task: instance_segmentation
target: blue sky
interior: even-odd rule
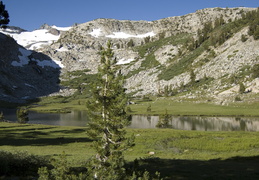
[[[55,25],[61,27],[65,27],[73,25],[75,23],[84,23],[99,18],[112,18],[122,20],[146,20],[151,21],[173,16],[179,16],[194,12],[200,9],[215,7],[238,7],[242,6],[247,7],[259,7],[259,0],[71,0],[2,0],[6,7],[6,9],[9,13],[10,17],[10,21],[9,25],[20,27],[27,30],[33,30],[39,28],[42,24],[46,23],[50,25]]]

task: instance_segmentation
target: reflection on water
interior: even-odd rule
[[[183,116],[171,116],[169,119],[169,124],[171,128],[176,129],[190,130],[211,131],[259,131],[259,117],[205,117]],[[29,123],[34,124],[46,124],[50,125],[71,126],[86,126],[88,119],[86,111],[72,111],[71,113],[61,114],[46,113],[42,113],[30,112],[29,115]],[[153,116],[133,115],[132,118],[131,124],[128,128],[155,128],[159,120],[159,116]],[[0,113],[2,110],[4,113],[5,119],[15,122],[18,121],[15,114],[15,110],[5,109],[0,109]]]
[[[58,114],[54,113],[40,113],[30,112],[29,115],[29,122],[27,123],[36,124],[46,124],[51,125],[70,126],[86,126],[86,124],[88,120],[87,113],[84,111],[73,111],[70,113],[62,113]]]
[[[50,125],[69,126],[86,126],[88,119],[86,111],[73,111],[70,113],[39,113],[30,111],[29,114],[29,119],[28,123],[31,124],[43,124]],[[17,122],[16,111],[17,110],[11,109],[0,109],[0,112],[3,111],[5,119],[13,122]]]
[[[174,129],[190,130],[209,131],[259,131],[259,117],[207,117],[185,116],[172,116],[169,120],[169,125]],[[156,128],[156,126],[159,120],[159,116],[150,116],[134,115],[133,118],[131,125],[128,127],[133,128]]]

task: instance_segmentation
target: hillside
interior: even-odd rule
[[[210,8],[201,10],[195,12],[184,16],[172,17],[150,22],[148,21],[137,21],[106,19],[98,19],[81,24],[77,24],[70,28],[60,29],[51,26],[45,33],[52,34],[50,39],[45,36],[45,41],[40,38],[31,40],[29,43],[22,44],[27,47],[38,51],[54,60],[62,67],[60,76],[62,89],[67,88],[77,89],[79,93],[83,93],[82,89],[87,84],[84,80],[86,74],[96,74],[100,58],[98,53],[101,46],[105,46],[108,40],[113,42],[115,55],[119,65],[126,76],[126,85],[128,92],[134,94],[134,96],[145,96],[149,95],[172,97],[180,101],[184,99],[195,100],[201,102],[214,102],[220,104],[225,104],[235,101],[258,101],[259,83],[258,75],[259,65],[259,42],[256,33],[259,19],[258,10],[249,8]],[[21,41],[21,36],[13,36],[19,44]],[[241,95],[239,91],[241,83],[245,87]],[[34,46],[39,42],[45,42],[44,46]],[[78,84],[74,85],[77,80]]]
[[[16,43],[14,39],[1,33],[0,34],[0,105],[3,106],[3,102],[19,103],[23,103],[41,96],[45,96],[60,90],[58,85],[60,72],[60,66],[56,62],[46,55],[35,51],[28,50]]]

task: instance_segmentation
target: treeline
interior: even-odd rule
[[[205,23],[202,29],[198,29],[197,34],[197,38],[192,38],[189,44],[188,45],[188,49],[192,51],[193,50],[201,46],[205,41],[209,40],[209,45],[217,46],[222,44],[231,37],[234,33],[238,32],[241,28],[245,26],[249,26],[248,36],[253,36],[255,40],[259,39],[259,8],[257,8],[257,10],[247,12],[242,14],[242,18],[237,20],[231,21],[231,19],[230,18],[229,22],[225,22],[223,15],[215,20],[214,22],[210,21],[210,22]],[[243,37],[242,35],[242,41],[246,40],[245,34]]]
[[[259,9],[258,7],[256,11],[252,11],[245,14],[243,18],[247,20],[249,23],[249,28],[248,35],[253,36],[255,40],[258,40],[259,38]]]

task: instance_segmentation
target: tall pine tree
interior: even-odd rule
[[[5,6],[1,0],[0,3],[0,28],[3,27],[4,29],[9,22],[9,15],[7,11],[5,10]]]
[[[89,176],[95,179],[112,179],[116,180],[125,179],[126,175],[126,171],[124,167],[124,159],[123,152],[133,145],[133,138],[127,138],[125,128],[129,123],[129,118],[125,110],[127,99],[124,86],[124,79],[116,64],[116,59],[112,50],[112,46],[111,42],[107,42],[107,49],[101,49],[101,63],[98,69],[98,76],[96,81],[91,86],[92,98],[87,103],[87,107],[91,121],[88,125],[88,135],[94,139],[94,147],[96,151],[96,155],[89,161],[88,168]]]

